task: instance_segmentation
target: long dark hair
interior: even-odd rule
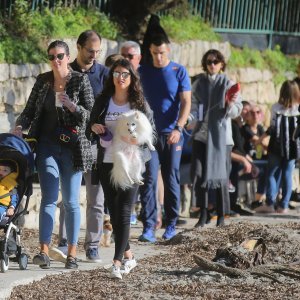
[[[101,96],[110,97],[114,95],[115,91],[115,86],[113,80],[113,73],[116,68],[120,66],[126,69],[130,72],[130,76],[131,82],[128,89],[128,100],[132,109],[137,109],[144,112],[145,110],[145,100],[141,84],[139,75],[133,68],[130,62],[126,59],[121,58],[114,63],[110,69],[108,78],[107,79]]]
[[[278,103],[282,104],[285,108],[289,108],[293,106],[292,105],[296,103],[299,98],[299,88],[297,82],[288,80],[286,80],[282,85],[280,91],[280,93]]]

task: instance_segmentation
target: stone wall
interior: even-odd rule
[[[48,64],[44,63],[40,64],[24,64],[20,65],[10,64],[0,64],[0,132],[7,132],[13,127],[17,116],[22,111],[27,100],[37,75],[50,69]],[[269,105],[277,100],[278,93],[272,81],[272,74],[269,70],[261,71],[251,68],[232,70],[227,70],[227,72],[232,79],[241,83],[243,99],[250,101],[256,102],[264,106]],[[187,69],[191,78],[202,71],[201,64],[201,60],[204,53],[211,48],[219,49],[224,55],[227,60],[230,58],[230,46],[228,42],[222,43],[199,41],[190,41],[184,44],[172,44],[171,59],[184,65]],[[118,52],[120,44],[115,41],[106,40],[104,39],[102,45],[102,51],[99,58],[100,63],[103,63],[105,58],[110,54]],[[75,58],[77,53],[76,44],[76,40],[64,40],[69,44],[71,55],[71,61]]]
[[[28,98],[37,75],[50,69],[48,64],[43,63],[41,64],[25,64],[21,65],[7,64],[0,64],[0,133],[9,131],[14,126],[16,118],[23,109]],[[275,87],[272,81],[272,74],[269,70],[262,71],[250,68],[245,69],[231,70],[227,70],[229,77],[236,81],[241,83],[243,99],[261,104],[265,107],[276,101],[278,92]],[[173,43],[172,46],[171,59],[186,66],[190,76],[192,77],[202,72],[201,61],[203,54],[208,50],[212,48],[219,49],[224,55],[227,61],[230,57],[230,47],[229,43],[214,43],[199,41],[190,41],[181,45]],[[40,191],[38,185],[34,187],[34,193],[30,202],[30,214],[26,216],[26,227],[33,228],[37,228],[38,224],[38,215],[40,199]],[[103,49],[99,58],[99,62],[103,63],[105,57],[113,53],[117,53],[120,45],[116,41],[103,40],[102,47]],[[81,204],[82,220],[81,225],[85,228],[85,206],[86,200],[84,187],[81,188]],[[71,61],[76,57],[76,40],[64,40],[69,44],[71,55]]]

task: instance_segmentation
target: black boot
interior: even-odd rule
[[[225,225],[225,220],[224,215],[218,215],[217,220],[216,226],[219,227],[221,227]]]
[[[207,208],[201,208],[200,213],[200,217],[198,221],[195,226],[195,228],[202,227],[204,227],[205,223],[206,225],[207,219]]]

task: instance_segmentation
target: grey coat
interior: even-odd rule
[[[240,96],[231,107],[227,107],[225,104],[225,93],[232,84],[225,74],[217,74],[215,80],[210,80],[207,74],[200,74],[193,84],[192,93],[192,105],[191,112],[197,121],[193,134],[193,138],[197,140],[197,136],[202,128],[203,120],[207,120],[207,135],[205,143],[207,144],[206,162],[205,170],[206,178],[203,178],[203,186],[214,188],[219,187],[227,182],[226,161],[226,146],[228,143],[228,138],[232,138],[231,123],[229,122],[231,118],[235,118],[240,114],[242,107]],[[199,106],[202,105],[203,119],[199,119]]]

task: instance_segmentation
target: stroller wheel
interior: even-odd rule
[[[19,266],[20,270],[25,270],[27,267],[28,262],[28,258],[26,254],[25,253],[21,253],[20,257],[18,259]]]
[[[0,269],[1,273],[5,273],[8,269],[9,265],[9,259],[8,255],[4,254],[4,259],[1,259],[0,262]]]

